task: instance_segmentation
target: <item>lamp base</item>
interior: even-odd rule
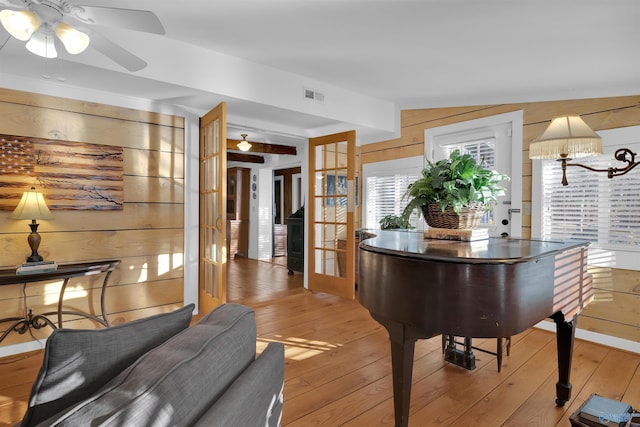
[[[29,225],[31,229],[31,232],[28,237],[28,242],[32,252],[30,256],[25,260],[28,262],[39,262],[44,260],[37,252],[41,241],[41,237],[37,232],[38,224],[33,220]]]
[[[28,263],[35,262],[39,262],[43,261],[43,257],[36,253],[37,254],[33,254],[26,258],[26,262]]]

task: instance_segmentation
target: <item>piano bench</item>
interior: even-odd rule
[[[469,370],[475,369],[475,357],[472,350],[474,349],[497,357],[497,364],[498,372],[501,371],[503,352],[503,344],[506,344],[506,352],[508,357],[510,355],[511,337],[501,337],[497,338],[497,348],[495,352],[472,346],[472,337],[465,337],[464,342],[456,341],[456,336],[443,334],[442,337],[442,351],[445,356],[446,361],[457,365]],[[460,350],[456,348],[456,344],[464,346],[464,353]]]

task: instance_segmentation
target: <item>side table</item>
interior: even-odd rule
[[[38,314],[33,314],[31,309],[24,313],[24,317],[11,317],[0,319],[0,323],[13,322],[0,336],[0,343],[4,340],[8,334],[14,331],[24,335],[30,328],[39,329],[48,325],[54,329],[62,327],[62,314],[82,316],[96,321],[104,326],[109,328],[109,323],[106,315],[105,304],[105,295],[108,281],[110,276],[121,260],[108,260],[106,261],[96,261],[60,264],[56,271],[28,274],[16,274],[16,268],[0,269],[0,286],[22,284],[26,287],[29,283],[46,281],[63,280],[58,299],[57,311]],[[74,277],[88,276],[104,274],[101,290],[101,312],[100,317],[92,314],[78,311],[63,310],[65,290],[70,279]],[[57,326],[48,316],[57,314]]]

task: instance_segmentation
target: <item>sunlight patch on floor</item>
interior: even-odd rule
[[[277,337],[274,339],[258,337],[257,342],[257,352],[261,353],[270,342],[279,342],[285,344],[285,358],[296,361],[303,360],[313,357],[328,351],[335,350],[343,345],[320,341],[294,337]]]

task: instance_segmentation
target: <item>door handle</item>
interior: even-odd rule
[[[509,220],[511,220],[512,214],[513,213],[519,213],[522,211],[518,208],[509,208],[508,210]]]

